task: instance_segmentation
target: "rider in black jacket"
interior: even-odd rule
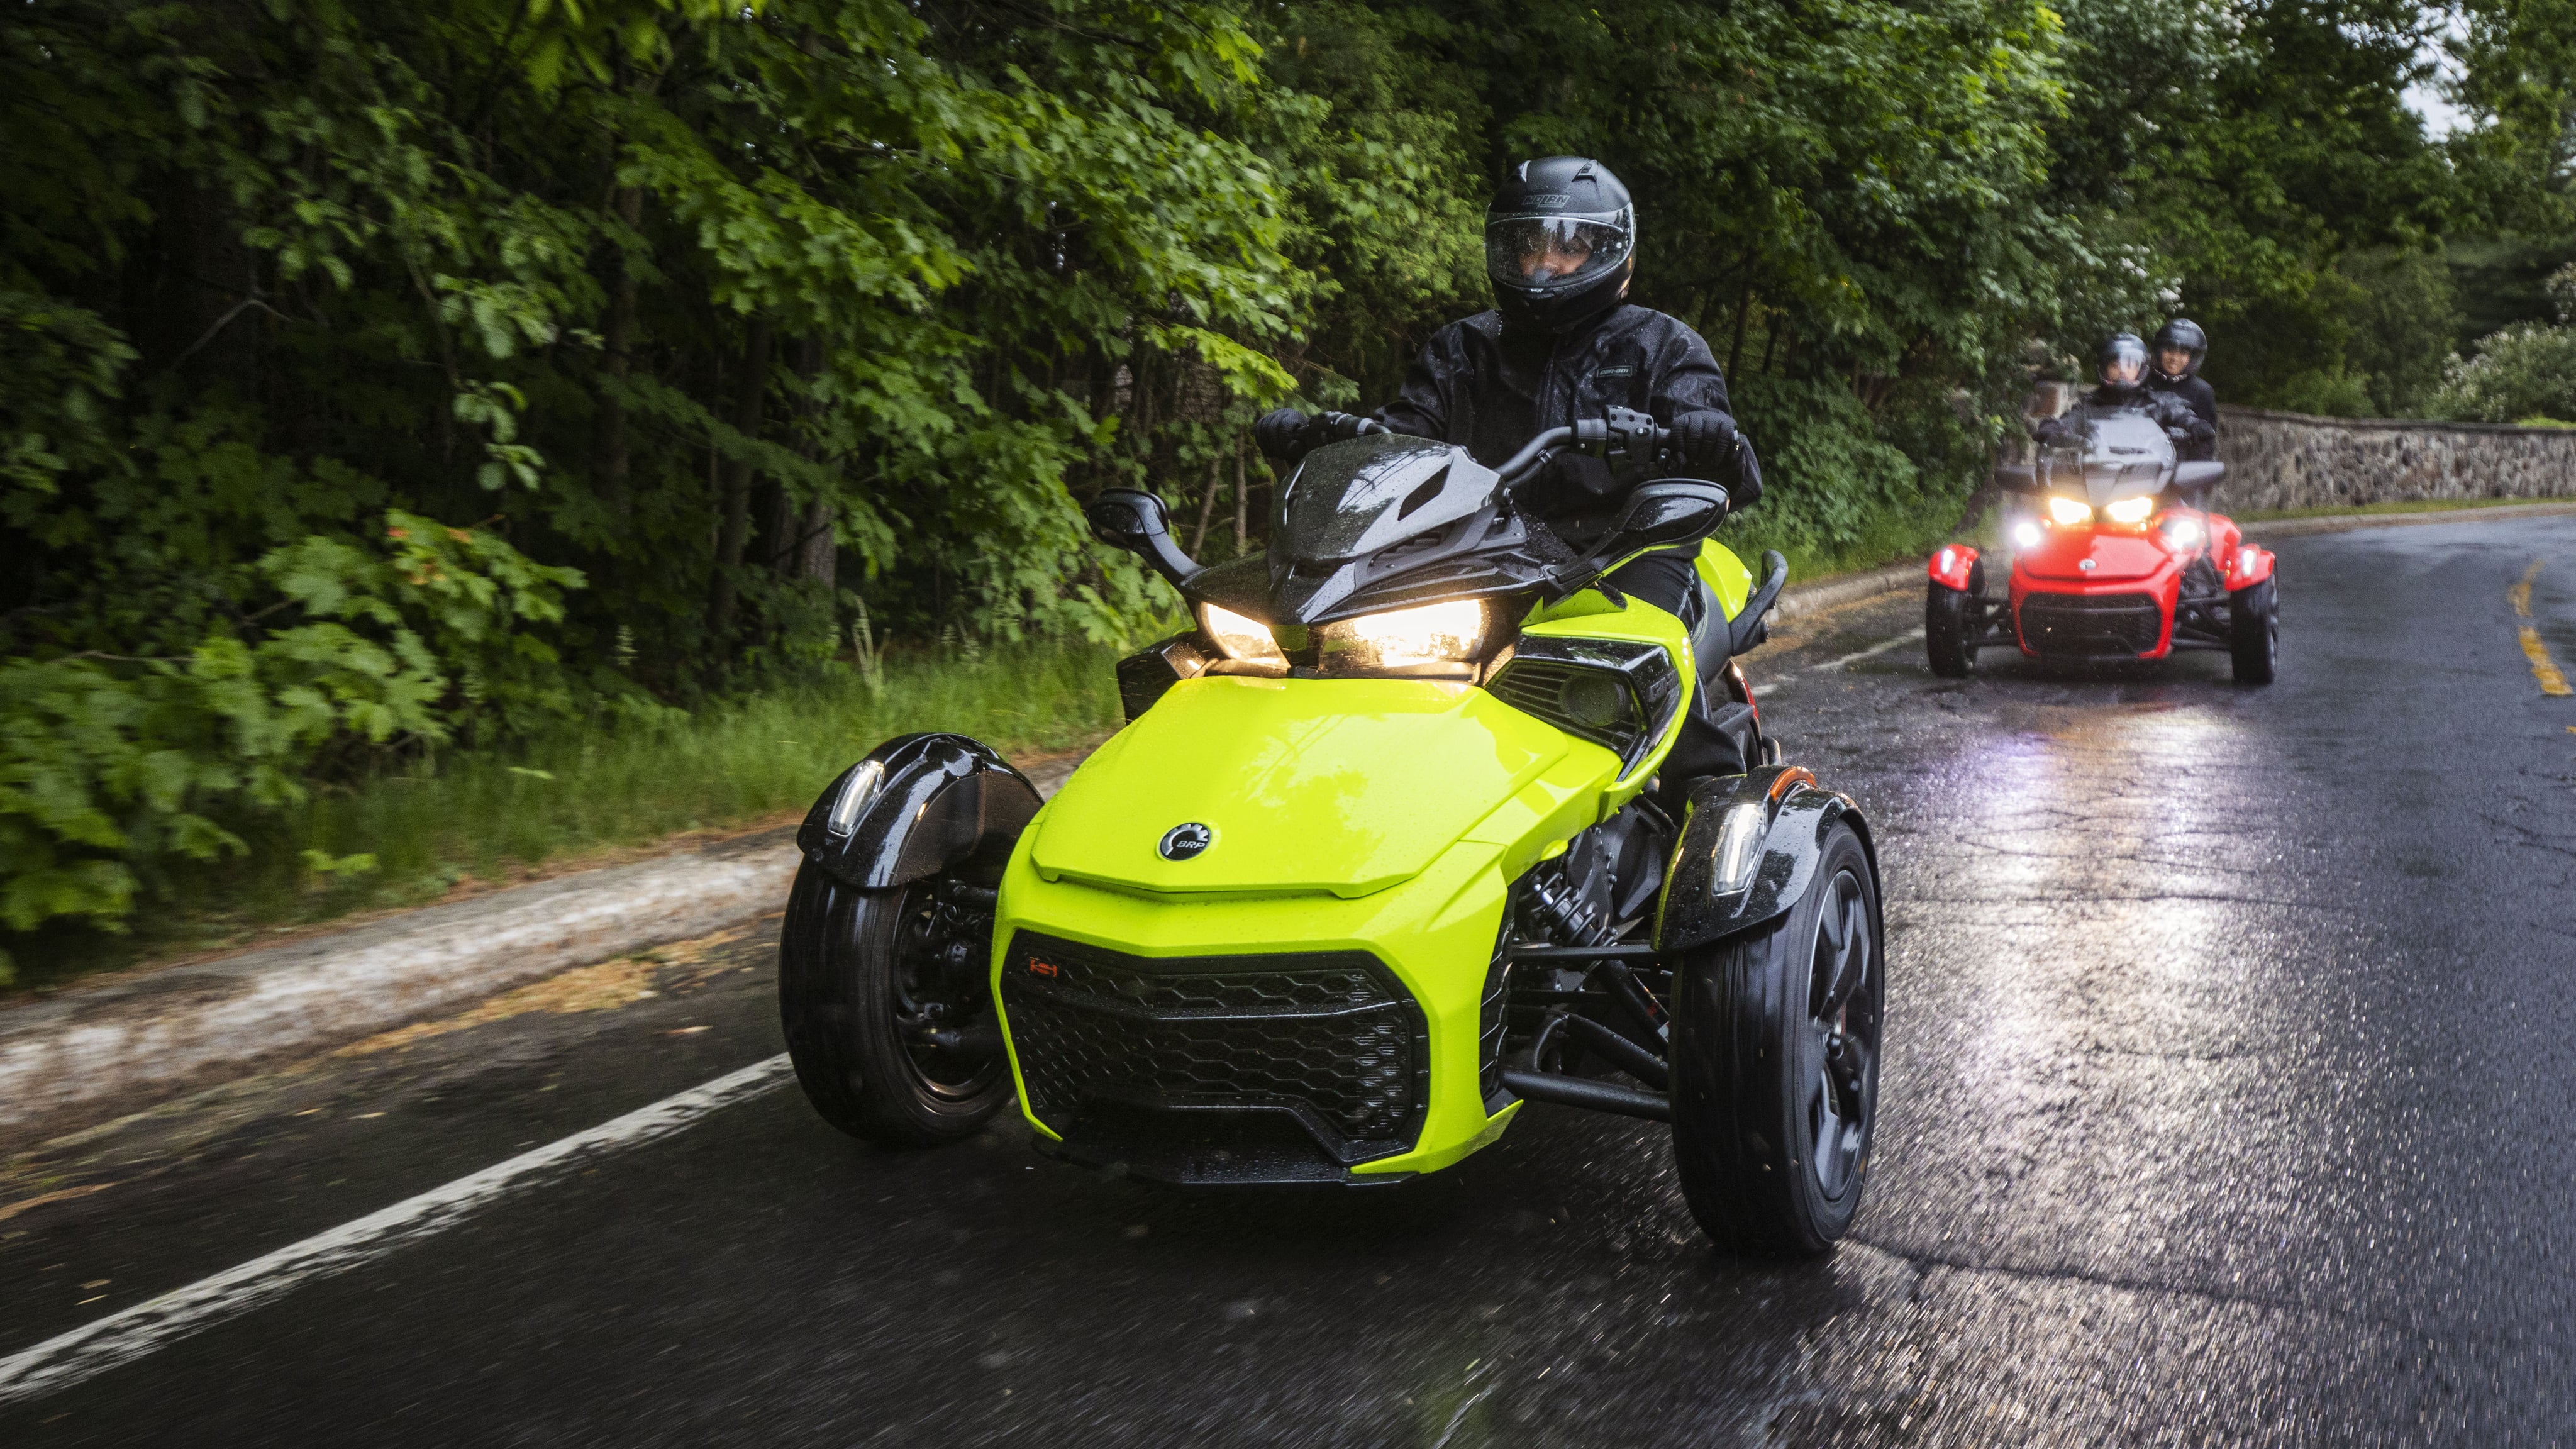
[[[1723,373],[1704,339],[1677,318],[1625,302],[1635,267],[1636,222],[1630,193],[1605,165],[1584,158],[1556,157],[1522,163],[1499,188],[1485,219],[1487,267],[1498,307],[1440,328],[1412,364],[1397,397],[1376,418],[1394,432],[1462,445],[1481,462],[1497,466],[1544,429],[1602,417],[1612,405],[1646,412],[1672,431],[1693,471],[1729,489],[1731,513],[1752,506],[1762,492],[1758,462],[1736,429]],[[1565,535],[1582,538],[1606,525],[1642,473],[1616,473],[1598,458],[1568,452],[1516,496],[1529,512]],[[1694,623],[1701,605],[1693,568],[1696,545],[1647,554],[1604,576],[1610,587]],[[1733,743],[1706,726],[1706,690],[1664,770],[1674,780],[1745,769]],[[1266,453],[1292,462],[1332,436],[1333,423],[1284,408],[1261,419],[1255,433]]]
[[[1674,432],[1694,470],[1729,488],[1731,513],[1751,506],[1761,494],[1759,464],[1736,430],[1723,374],[1703,338],[1676,318],[1624,302],[1633,276],[1636,228],[1631,196],[1605,165],[1581,158],[1559,157],[1523,163],[1496,193],[1486,221],[1488,268],[1498,307],[1440,328],[1415,359],[1397,396],[1376,415],[1393,432],[1460,444],[1486,465],[1500,464],[1543,429],[1601,417],[1614,405],[1646,412]],[[1641,476],[1618,476],[1600,459],[1568,453],[1518,496],[1528,511],[1565,533],[1579,536],[1604,524]],[[1689,590],[1691,549],[1639,559],[1610,577],[1613,585],[1679,614]],[[1265,451],[1291,462],[1328,438],[1330,424],[1284,408],[1261,419],[1255,433]]]

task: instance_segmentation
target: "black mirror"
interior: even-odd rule
[[[1098,541],[1140,555],[1178,589],[1202,569],[1179,550],[1170,533],[1167,509],[1158,497],[1138,489],[1106,489],[1085,511],[1086,520]]]
[[[1996,487],[2007,492],[2034,492],[2038,488],[2036,469],[2030,464],[2003,464],[1995,468],[1993,476]]]
[[[2226,464],[2212,461],[2191,461],[2178,463],[2173,485],[2177,490],[2194,490],[2213,486],[2222,479],[2226,471]]]
[[[1128,489],[1112,489],[1104,491],[1086,510],[1086,518],[1096,539],[1111,546],[1133,552],[1146,551],[1148,538],[1169,534],[1168,513],[1160,499],[1149,493]]]
[[[1709,535],[1724,518],[1729,502],[1727,491],[1719,485],[1695,479],[1659,479],[1635,488],[1603,551],[1615,557],[1641,549],[1695,542]]]

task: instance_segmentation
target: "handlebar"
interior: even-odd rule
[[[1538,463],[1545,452],[1573,439],[1576,429],[1572,427],[1559,427],[1545,430],[1535,436],[1508,460],[1495,470],[1506,487],[1516,484]]]
[[[1541,431],[1496,470],[1506,488],[1519,484],[1536,467],[1546,453],[1569,442],[1581,447],[1622,446],[1633,451],[1640,447],[1659,452],[1671,442],[1672,430],[1656,425],[1649,414],[1613,407],[1605,419],[1581,419],[1572,425]]]

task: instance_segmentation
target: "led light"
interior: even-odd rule
[[[2248,546],[2241,549],[2239,554],[2237,572],[2242,573],[2249,572],[2256,566],[2258,555],[2256,548]]]
[[[2041,528],[2036,522],[2025,520],[2015,524],[2012,533],[2012,538],[2017,547],[2024,549],[2037,548],[2042,543],[2044,536]]]
[[[1465,664],[1479,655],[1487,617],[1482,603],[1467,600],[1444,602],[1360,617],[1325,626],[1320,632],[1332,665],[1385,669]]]
[[[2139,496],[2114,502],[2105,506],[2103,512],[2110,521],[2125,525],[2132,525],[2144,522],[2155,510],[2155,499],[2151,496]]]
[[[826,822],[827,833],[834,837],[846,837],[851,834],[859,817],[882,785],[885,774],[883,762],[869,759],[851,771],[846,778],[827,815]]]
[[[1286,660],[1269,629],[1260,622],[1213,604],[1202,603],[1197,607],[1202,630],[1228,658],[1239,660],[1275,663],[1285,667]]]
[[[1767,809],[1761,802],[1745,801],[1732,805],[1722,823],[1712,857],[1711,896],[1725,896],[1743,891],[1752,883],[1767,825]]]
[[[2197,519],[2185,516],[2176,516],[2168,519],[2163,526],[2162,532],[2170,544],[2177,548],[2188,549],[2198,547],[2205,540],[2205,530]]]
[[[1937,556],[1936,568],[1938,572],[1945,575],[1953,571],[1956,563],[1956,550],[1949,547],[1943,547]]]
[[[2058,496],[2052,496],[2046,501],[2052,521],[2061,526],[2078,526],[2089,523],[2093,516],[2093,511],[2089,505],[2072,499]]]

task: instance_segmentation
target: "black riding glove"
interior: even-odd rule
[[[1673,422],[1671,432],[1685,459],[1703,470],[1718,470],[1734,462],[1739,436],[1736,421],[1723,411],[1706,410],[1680,415]]]
[[[1294,409],[1280,408],[1263,415],[1254,425],[1255,442],[1265,454],[1285,462],[1297,462],[1315,446],[1311,421],[1306,414]]]

